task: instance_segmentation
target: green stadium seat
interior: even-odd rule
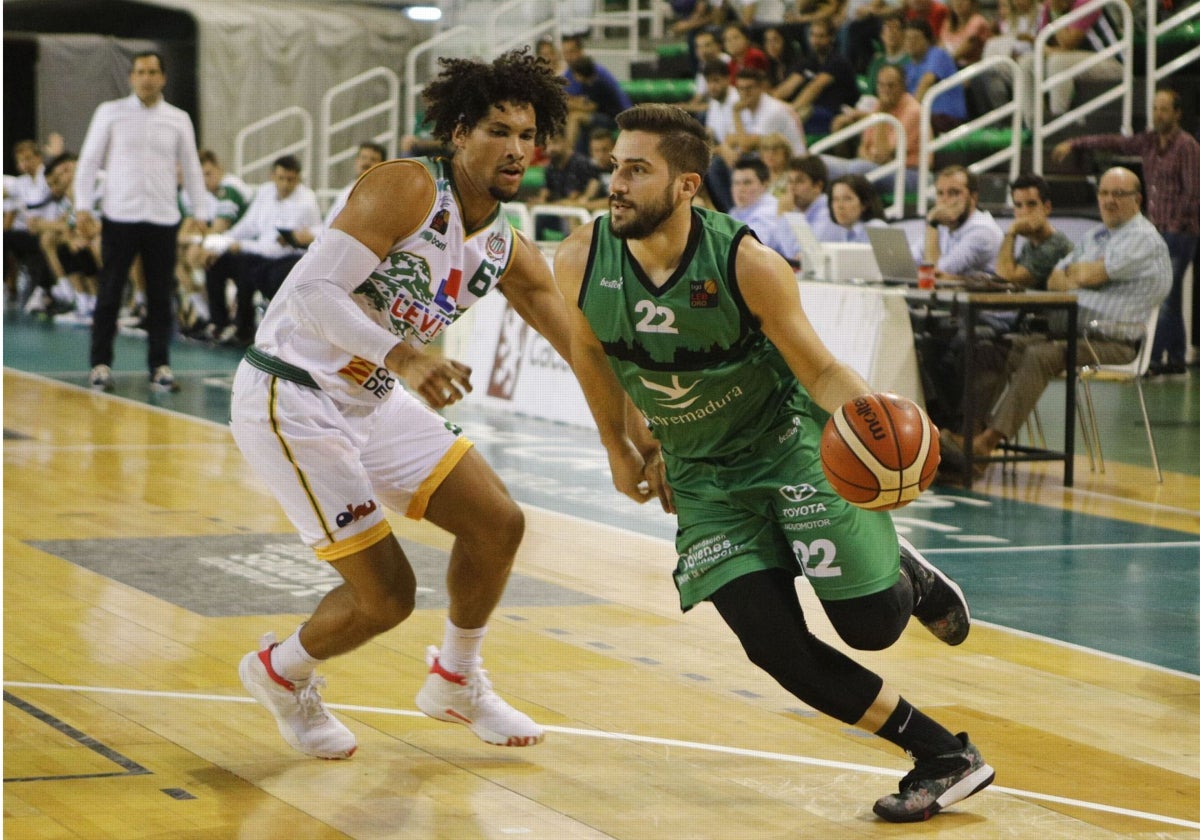
[[[986,128],[974,132],[943,147],[938,151],[946,153],[952,152],[985,155],[995,152],[1007,147],[1010,143],[1012,138],[1010,129],[992,128]],[[1022,129],[1022,146],[1026,145],[1031,141],[1032,135],[1028,129]]]
[[[631,80],[622,82],[621,87],[635,103],[651,102],[668,103],[686,102],[692,98],[695,88],[694,81],[690,79],[656,79]]]
[[[521,190],[538,191],[545,186],[545,166],[529,166],[525,172],[521,184]]]

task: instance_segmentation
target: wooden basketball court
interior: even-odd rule
[[[268,714],[245,696],[235,666],[263,632],[290,633],[329,580],[328,569],[298,550],[292,530],[220,424],[6,369],[4,383],[4,836],[24,840],[166,838],[314,839],[325,838],[713,840],[783,838],[1200,838],[1200,677],[1185,669],[1165,668],[979,622],[962,648],[946,649],[916,623],[891,651],[856,655],[953,731],[967,730],[998,772],[994,786],[928,823],[904,827],[879,822],[869,808],[911,765],[892,745],[811,712],[750,665],[711,607],[680,615],[669,575],[675,557],[668,541],[528,506],[528,533],[509,594],[494,618],[485,647],[486,664],[500,693],[549,728],[545,743],[521,750],[486,746],[464,728],[425,719],[412,702],[425,673],[424,647],[440,641],[444,615],[437,566],[450,541],[433,527],[393,518],[400,540],[419,558],[420,609],[399,629],[324,668],[327,700],[359,738],[359,753],[344,763],[308,759],[286,747]],[[1106,476],[1091,478],[1084,462],[1079,491],[1065,491],[1052,468],[992,478],[979,488],[1051,508],[1174,530],[1189,564],[1166,584],[1196,608],[1200,479],[1172,471],[1159,489],[1147,469],[1111,464]],[[823,639],[835,638],[803,583],[807,616]],[[1119,597],[1121,579],[1096,584]],[[1156,574],[1152,560],[1127,574]]]

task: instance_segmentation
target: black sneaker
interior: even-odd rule
[[[907,575],[912,585],[914,603],[913,614],[937,638],[951,646],[959,645],[967,638],[970,627],[969,608],[961,588],[950,578],[930,563],[904,537],[899,537],[901,568]]]
[[[899,792],[877,800],[873,808],[875,814],[887,821],[900,823],[925,821],[946,808],[986,788],[995,778],[995,770],[985,763],[978,749],[970,742],[966,732],[956,735],[962,745],[962,749],[927,759],[916,761],[915,766],[899,783]]]

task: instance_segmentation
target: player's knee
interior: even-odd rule
[[[517,552],[523,537],[525,526],[524,511],[510,498],[506,496],[502,502],[489,509],[488,514],[477,518],[470,534],[459,535],[478,545],[487,547],[487,556],[508,558],[510,562]]]
[[[408,618],[415,608],[415,584],[414,586],[380,595],[358,604],[360,622],[374,635],[379,635],[392,629]]]

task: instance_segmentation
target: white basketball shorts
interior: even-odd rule
[[[384,506],[414,519],[423,518],[431,496],[473,444],[454,426],[400,387],[375,407],[339,404],[322,391],[273,376],[243,361],[235,374],[231,406],[231,427],[236,443],[260,479],[267,484],[306,544],[314,547],[318,557],[332,562],[374,544],[392,533],[384,515]]]

